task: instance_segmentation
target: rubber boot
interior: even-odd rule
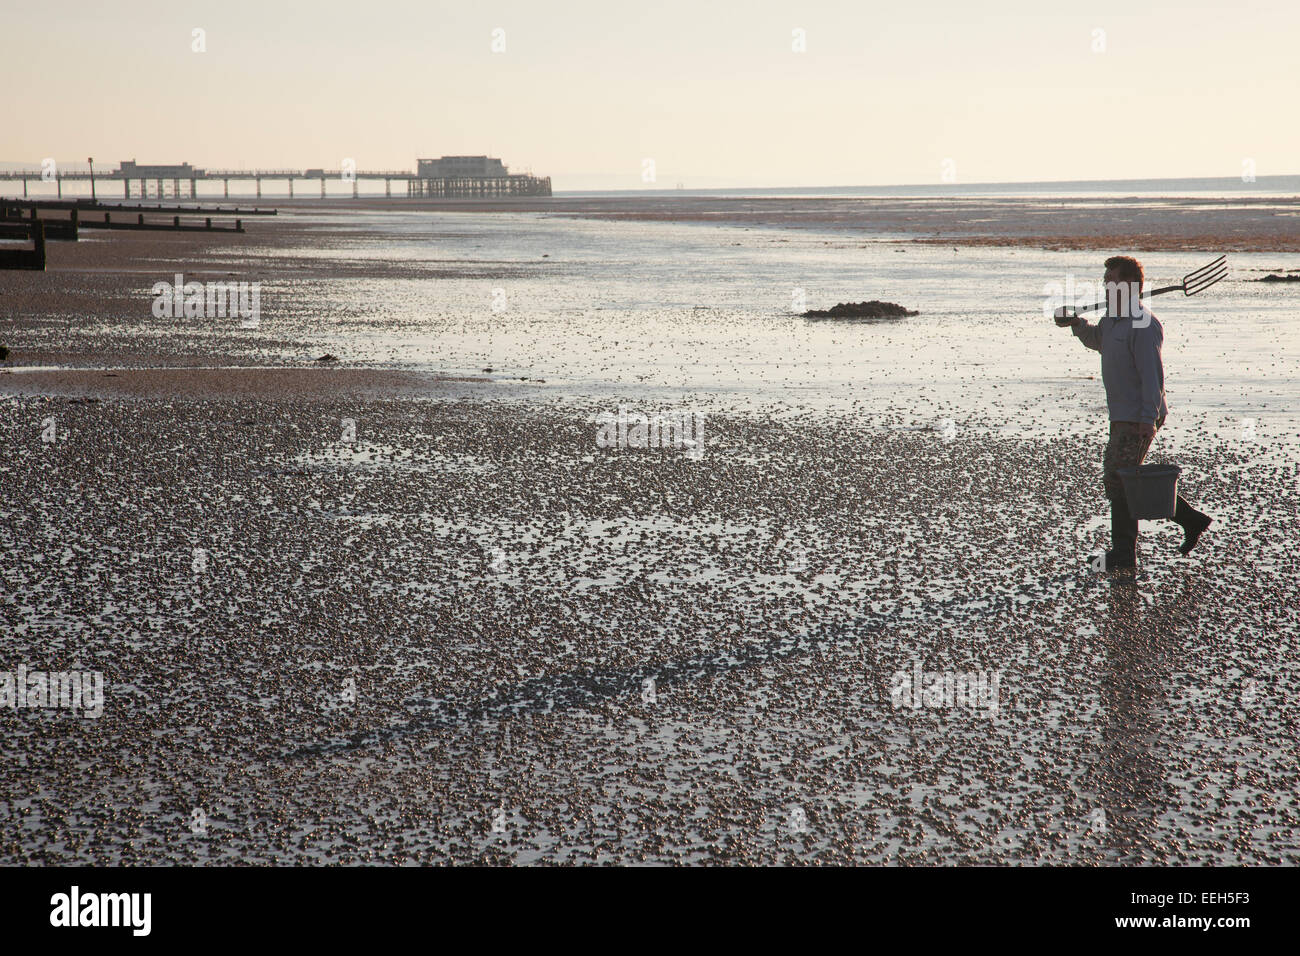
[[[1125,496],[1121,493],[1111,500],[1111,530],[1112,548],[1105,553],[1105,570],[1128,569],[1136,569],[1136,544],[1138,532],[1138,521],[1131,517]]]
[[[1176,512],[1172,519],[1184,529],[1184,542],[1178,549],[1181,554],[1186,555],[1195,547],[1202,533],[1209,527],[1213,519],[1191,506],[1180,494],[1177,499]]]

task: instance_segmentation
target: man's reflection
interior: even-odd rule
[[[1176,595],[1165,594],[1119,575],[1107,582],[1106,616],[1101,634],[1105,660],[1099,686],[1101,709],[1101,754],[1093,780],[1102,813],[1094,812],[1092,828],[1107,849],[1106,858],[1116,862],[1146,862],[1163,857],[1155,841],[1156,820],[1175,800],[1173,789],[1166,781],[1166,770],[1171,748],[1168,699],[1171,672],[1180,669],[1189,634],[1195,630],[1196,605],[1192,583],[1188,580]]]

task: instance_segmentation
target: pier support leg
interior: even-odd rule
[[[288,186],[289,198],[293,198],[294,194],[293,189],[293,179],[289,178],[288,182]]]
[[[385,193],[386,197],[391,198],[391,179],[385,179]]]
[[[62,198],[62,192],[61,177],[56,177],[57,188],[57,192],[58,198]]]
[[[130,196],[129,178],[124,178],[124,198],[129,200]]]
[[[261,184],[260,177],[256,177],[256,194],[257,198],[261,198],[262,193],[261,190]]]
[[[191,177],[190,184],[190,199],[196,199],[196,179]]]
[[[157,197],[160,201],[164,196],[164,190],[163,181],[160,177],[156,182],[157,188]]]
[[[352,195],[354,199],[358,197],[358,181],[354,177],[352,185]]]
[[[323,199],[326,197],[326,180],[323,175],[320,179],[320,198]]]
[[[23,180],[23,194],[24,198],[28,198],[28,183],[26,177]]]
[[[224,197],[227,198],[229,197],[229,179],[223,180],[224,186]]]

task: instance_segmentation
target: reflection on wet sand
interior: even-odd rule
[[[1156,818],[1175,806],[1176,796],[1166,780],[1170,750],[1178,745],[1168,703],[1172,673],[1183,668],[1187,637],[1195,622],[1198,604],[1197,591],[1188,580],[1175,595],[1163,594],[1119,573],[1108,587],[1102,638],[1105,649],[1105,663],[1100,682],[1102,729],[1096,779],[1099,812],[1094,811],[1092,827],[1108,850],[1107,858],[1116,862],[1136,863],[1150,860],[1155,849]]]

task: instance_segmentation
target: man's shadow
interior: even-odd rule
[[[1099,757],[1091,772],[1092,786],[1099,798],[1089,828],[1105,849],[1104,857],[1112,862],[1147,863],[1165,859],[1165,842],[1156,837],[1157,819],[1176,803],[1177,795],[1167,779],[1173,718],[1168,707],[1171,675],[1182,669],[1197,630],[1201,592],[1195,577],[1187,577],[1176,593],[1168,594],[1129,578],[1117,577],[1107,582],[1106,614],[1101,633],[1105,659],[1099,682],[1101,731]]]

